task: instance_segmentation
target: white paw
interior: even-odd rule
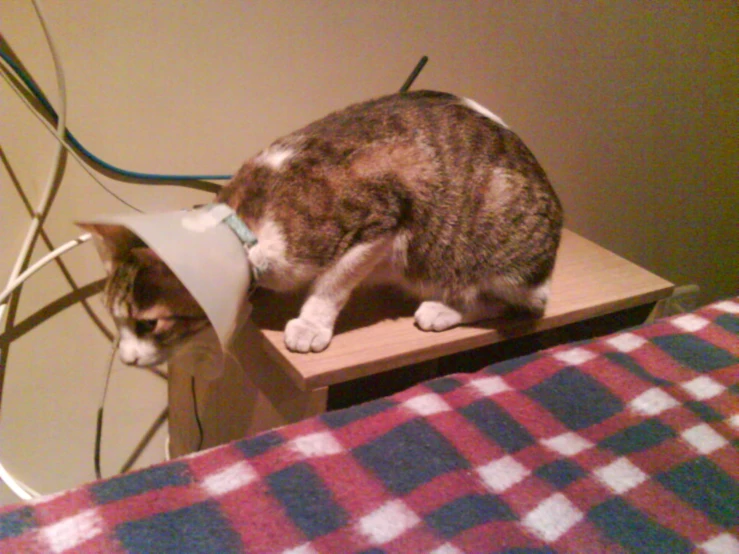
[[[463,318],[461,313],[449,307],[442,303],[434,301],[425,301],[419,307],[415,313],[415,320],[419,328],[425,331],[442,331],[448,329],[461,323]]]
[[[304,353],[311,352],[319,352],[324,350],[330,342],[332,337],[332,329],[321,326],[304,319],[297,318],[289,321],[285,328],[284,338],[286,347],[291,351]]]

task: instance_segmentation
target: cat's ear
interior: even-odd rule
[[[183,286],[173,272],[154,250],[146,246],[138,246],[131,249],[130,254],[137,262],[142,271],[161,286],[166,286],[178,288]]]
[[[154,250],[145,246],[138,246],[131,249],[130,253],[133,258],[137,260],[140,265],[159,275],[170,275],[173,273]]]
[[[125,227],[118,225],[95,224],[83,223],[76,223],[79,227],[92,234],[94,243],[106,270],[110,274],[114,269],[117,263],[124,259],[132,249],[142,244],[142,242],[135,234]]]

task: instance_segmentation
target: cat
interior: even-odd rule
[[[421,299],[414,321],[423,331],[442,331],[458,325],[503,315],[510,310],[538,317],[544,313],[563,223],[563,208],[542,167],[524,143],[501,119],[472,100],[441,92],[417,91],[385,96],[344,108],[279,139],[247,161],[217,195],[216,202],[228,204],[258,238],[247,254],[252,266],[260,268],[259,286],[279,291],[308,290],[299,314],[285,325],[284,338],[287,349],[298,352],[320,352],[330,344],[336,318],[355,288],[362,283],[393,283]],[[169,270],[142,241],[120,229],[97,226],[89,228],[113,248],[105,298],[121,329],[121,356],[124,362],[140,364],[163,361],[185,340],[208,324],[202,310]]]

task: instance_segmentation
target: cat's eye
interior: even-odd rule
[[[141,336],[146,335],[152,333],[155,329],[157,325],[158,321],[157,319],[146,319],[142,320],[135,320],[135,331],[136,335]]]

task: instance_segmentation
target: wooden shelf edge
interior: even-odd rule
[[[281,350],[265,338],[262,342],[267,353],[290,377],[301,390],[307,391],[386,371],[398,367],[417,363],[515,338],[603,315],[607,315],[622,310],[656,302],[668,297],[674,289],[674,285],[668,281],[663,280],[662,286],[650,290],[636,296],[616,299],[606,304],[578,309],[548,316],[541,319],[512,324],[507,327],[505,337],[496,328],[484,329],[483,333],[477,332],[480,328],[473,325],[457,328],[462,330],[469,329],[476,330],[471,335],[455,338],[408,352],[401,353],[381,360],[372,360],[364,363],[352,364],[306,377],[297,370]],[[413,325],[412,318],[408,318],[408,325]],[[454,329],[443,333],[455,333]],[[307,354],[318,356],[322,354]]]

